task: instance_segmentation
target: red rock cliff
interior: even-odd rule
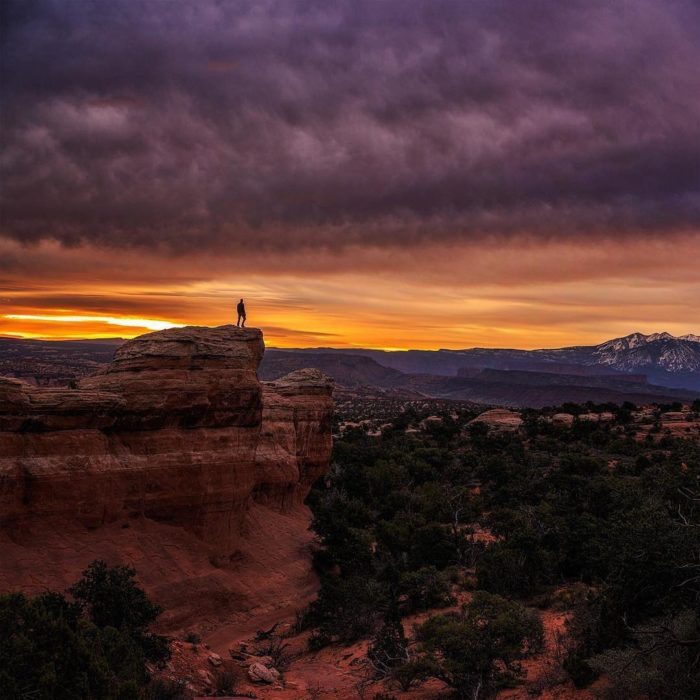
[[[327,468],[331,449],[332,381],[317,370],[301,370],[264,386],[256,378],[264,348],[261,331],[225,326],[217,328],[188,327],[143,335],[120,347],[107,371],[81,381],[77,389],[41,389],[14,379],[0,379],[0,590],[60,588],[72,582],[88,562],[98,557],[134,565],[142,582],[166,609],[165,627],[202,624],[210,627],[250,610],[292,606],[314,590],[308,565],[308,513],[302,503],[311,485]]]

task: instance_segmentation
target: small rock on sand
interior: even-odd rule
[[[280,678],[280,674],[275,668],[268,668],[262,664],[257,662],[250,665],[248,669],[248,677],[254,682],[261,682],[269,684],[275,683]]]

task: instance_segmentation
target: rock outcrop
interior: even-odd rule
[[[80,381],[77,390],[39,388],[15,379],[0,378],[0,568],[0,591],[19,588],[30,591],[67,586],[94,557],[134,564],[142,581],[166,610],[166,626],[188,625],[194,615],[207,623],[209,608],[233,615],[261,606],[267,610],[286,603],[281,580],[308,588],[311,581],[305,549],[309,543],[308,513],[302,503],[315,479],[327,468],[331,449],[332,381],[317,370],[300,370],[267,385],[258,382],[257,369],[265,349],[261,331],[227,326],[216,328],[188,327],[147,334],[121,345],[107,370]]]
[[[482,413],[471,421],[470,424],[478,423],[482,423],[499,430],[517,430],[522,426],[523,420],[520,413],[506,409],[491,409]]]

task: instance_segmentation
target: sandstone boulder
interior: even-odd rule
[[[482,423],[500,430],[516,430],[522,425],[523,421],[518,412],[505,409],[492,409],[482,413],[469,423]]]
[[[571,427],[574,422],[574,415],[567,413],[557,413],[552,416],[551,420],[552,424],[562,427]]]

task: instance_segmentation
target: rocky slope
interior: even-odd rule
[[[133,564],[144,584],[165,609],[164,626],[207,625],[257,609],[272,610],[314,591],[308,561],[308,514],[302,503],[313,481],[327,469],[331,449],[332,381],[316,370],[302,370],[263,386],[256,374],[264,349],[261,331],[225,326],[217,328],[188,327],[148,334],[123,344],[106,370],[80,381],[77,389],[38,388],[16,379],[0,378],[0,580],[0,591],[19,588],[30,591],[67,586],[94,557]]]
[[[336,382],[347,388],[356,388],[362,386],[374,386],[391,387],[401,383],[403,379],[403,373],[397,370],[383,366],[371,358],[358,355],[340,353],[324,352],[312,353],[294,352],[278,349],[273,349],[265,355],[260,369],[261,377],[265,379],[275,379],[295,369],[306,366],[311,362],[313,366],[333,377]]]

